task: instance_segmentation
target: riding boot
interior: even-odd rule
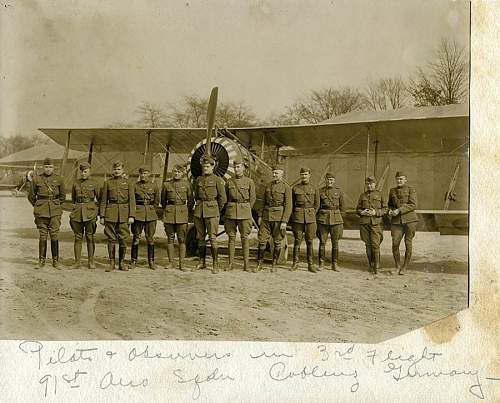
[[[321,271],[324,267],[324,260],[326,252],[325,251],[325,245],[321,243],[320,243],[319,247],[318,256],[318,270]]]
[[[126,253],[126,247],[120,245],[119,248],[119,252],[118,269],[122,271],[128,271],[129,269],[125,263],[124,261]]]
[[[298,268],[299,259],[300,251],[300,244],[296,244],[295,242],[293,252],[293,260],[292,265],[290,269],[292,271],[296,271]]]
[[[227,268],[225,267],[224,266],[224,271],[229,270],[229,271],[233,270],[234,259],[235,253],[235,240],[233,239],[229,239],[228,242],[228,251],[229,263]]]
[[[174,245],[173,241],[168,243],[167,244],[167,252],[168,262],[164,269],[171,269],[172,267],[172,262],[174,258]]]
[[[373,251],[372,252],[374,265],[373,263],[373,268],[374,274],[378,274],[377,273],[380,268],[380,251],[379,250]]]
[[[95,249],[95,241],[93,236],[89,237],[91,238],[87,238],[87,243],[88,263],[88,268],[91,269],[95,269],[94,257]]]
[[[402,270],[401,269],[400,255],[399,246],[393,246],[392,248],[392,252],[395,264],[395,268],[398,270]]]
[[[179,259],[178,266],[179,270],[184,271],[188,270],[184,268],[183,263],[186,252],[186,247],[185,243],[179,243]]]
[[[277,266],[278,262],[281,252],[281,247],[277,246],[276,245],[274,249],[273,256],[271,272],[276,272],[277,270]]]
[[[244,263],[243,267],[244,271],[248,271],[249,267],[249,246],[248,239],[244,239],[242,240],[243,258]]]
[[[110,272],[114,270],[115,270],[115,248],[116,250],[115,244],[111,243],[108,243],[108,247],[109,263],[108,267],[104,270],[107,272]]]
[[[206,247],[204,244],[203,246],[199,246],[199,257],[200,261],[199,261],[198,265],[191,270],[192,271],[203,269],[207,268],[206,267]]]
[[[139,245],[137,244],[132,243],[131,248],[131,261],[130,268],[132,269],[136,268],[138,256],[138,251]],[[149,253],[149,250],[148,251]]]
[[[212,269],[212,274],[217,274],[218,272],[218,248],[213,246],[211,248],[211,253],[213,262]]]
[[[337,265],[338,259],[338,242],[333,241],[332,243],[331,262],[331,270],[336,271],[338,272],[339,270]]]
[[[371,245],[365,245],[366,247],[366,253],[369,265],[368,268],[368,272],[370,272],[370,274],[373,270],[373,257],[372,252]]]
[[[82,244],[82,240],[75,240],[74,245],[74,251],[75,261],[71,268],[74,269],[79,269],[80,267],[81,260]]]
[[[39,254],[38,265],[34,268],[37,269],[42,269],[45,265],[46,256],[47,248],[47,240],[39,240]]]
[[[154,251],[154,244],[149,244],[147,245],[148,249],[148,264],[150,269],[152,270],[156,270]]]
[[[263,270],[263,262],[265,251],[266,246],[259,245],[257,252],[257,267],[252,267],[252,273],[254,273]]]
[[[51,246],[52,262],[52,266],[56,269],[60,270],[59,261],[59,244],[58,240],[51,240]]]
[[[313,273],[317,273],[318,270],[314,267],[313,260],[313,246],[312,241],[306,243],[307,249],[307,257],[308,271],[312,272]]]
[[[403,266],[400,268],[399,273],[400,275],[404,275],[406,271],[411,260],[412,254],[412,247],[407,245],[406,248],[404,262]]]

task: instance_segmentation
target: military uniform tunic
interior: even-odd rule
[[[215,245],[221,211],[226,203],[226,194],[224,180],[216,175],[211,174],[209,175],[203,175],[196,178],[194,188],[194,197],[196,201],[194,212],[194,222],[197,235],[197,239],[199,246],[205,246],[205,234],[208,233],[211,245]]]
[[[99,183],[92,178],[85,179],[81,178],[73,184],[71,194],[73,206],[72,211],[70,214],[70,225],[75,235],[76,240],[82,240],[84,233],[88,236],[95,234],[97,225],[96,222],[99,210],[98,204],[100,199],[101,187]]]
[[[134,186],[128,182],[128,180],[122,177],[113,177],[104,183],[100,205],[100,216],[105,219],[105,228],[104,232],[108,239],[108,243],[115,243],[118,241],[122,247],[126,247],[126,241],[129,237],[128,217],[135,217],[136,206],[135,201]]]
[[[302,240],[305,232],[306,242],[311,242],[316,235],[317,228],[316,219],[316,215],[318,211],[320,203],[319,193],[315,186],[308,184],[299,183],[292,188],[293,211],[291,217],[293,231],[296,243],[300,243]]]
[[[343,219],[341,214],[343,213],[345,208],[343,192],[336,186],[330,187],[326,186],[319,189],[320,206],[317,214],[318,236],[320,240],[320,250],[324,249],[329,233],[332,241],[332,247],[335,248],[338,244],[338,240],[342,237],[343,229]],[[331,255],[334,255],[333,250]],[[321,255],[324,256],[324,251]]]
[[[163,208],[163,220],[168,242],[173,244],[175,235],[177,232],[177,238],[179,243],[184,243],[185,241],[189,215],[189,211],[193,208],[194,202],[193,195],[190,183],[184,179],[172,179],[164,183],[161,196],[161,204]]]
[[[405,244],[411,248],[412,240],[414,238],[418,221],[417,215],[415,211],[417,203],[417,197],[415,189],[413,187],[406,185],[402,185],[404,186],[391,188],[389,193],[388,204],[389,209],[399,209],[400,214],[391,218],[391,229],[392,243],[394,247],[399,247],[399,246],[404,235],[405,240]]]
[[[243,240],[249,237],[252,226],[252,214],[251,210],[256,200],[255,186],[254,181],[250,178],[244,176],[239,178],[235,177],[228,180],[226,184],[226,188],[228,200],[226,207],[225,214],[224,226],[227,234],[230,239],[235,239],[237,227]]]
[[[28,199],[34,208],[35,223],[39,231],[41,240],[46,240],[49,234],[52,240],[57,240],[61,223],[62,209],[62,204],[65,200],[65,191],[64,182],[61,176],[55,174],[47,175],[44,173],[34,177],[30,187],[28,189]]]
[[[357,206],[357,213],[360,217],[360,234],[361,238],[367,247],[371,247],[374,252],[379,252],[380,244],[383,240],[382,218],[387,212],[387,203],[381,192],[377,190],[366,191],[360,195]],[[365,209],[373,209],[375,210],[375,216],[365,216],[361,215],[361,211]]]
[[[135,207],[135,219],[132,225],[133,241],[133,245],[138,245],[140,242],[141,235],[144,229],[147,244],[154,244],[154,235],[156,230],[157,216],[156,208],[160,203],[160,193],[158,187],[150,181],[144,181],[138,180],[134,187]]]
[[[264,201],[262,211],[260,215],[262,219],[258,235],[259,245],[260,249],[265,247],[270,236],[272,236],[275,247],[280,247],[281,241],[286,235],[286,229],[281,229],[281,223],[288,223],[292,210],[292,191],[289,185],[282,181],[273,181],[267,185],[264,194]]]

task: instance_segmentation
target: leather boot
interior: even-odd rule
[[[370,245],[366,245],[366,253],[369,265],[368,267],[368,271],[370,274],[373,270],[373,261],[372,250]]]
[[[82,240],[75,240],[74,245],[74,251],[75,261],[71,268],[72,269],[79,269],[80,267],[81,260],[82,244]]]
[[[319,247],[318,256],[318,271],[321,271],[324,267],[324,260],[326,252],[325,251],[325,245],[321,243],[320,243]]]
[[[39,240],[39,254],[38,265],[35,266],[35,269],[42,269],[45,265],[46,256],[47,248],[47,240]]]
[[[403,266],[400,268],[399,273],[400,275],[404,275],[406,271],[411,260],[412,254],[412,247],[407,245],[406,244],[406,248],[404,262]]]
[[[178,266],[179,270],[184,271],[188,270],[183,266],[183,264],[184,259],[186,252],[186,247],[185,243],[179,243],[179,259]]]
[[[150,269],[152,270],[156,270],[155,259],[154,252],[155,248],[154,244],[149,244],[147,245],[148,249],[148,264]]]
[[[51,247],[52,261],[52,265],[55,269],[60,270],[59,261],[59,244],[58,240],[51,240]]]
[[[168,262],[164,269],[171,269],[172,267],[172,262],[174,258],[174,245],[173,241],[169,243],[167,243],[167,252]],[[180,245],[179,246],[180,248]],[[180,252],[179,253],[180,255]]]
[[[401,268],[400,255],[399,246],[393,246],[392,248],[392,252],[395,264],[395,268],[398,270],[402,269]]]
[[[281,248],[275,245],[273,253],[273,258],[272,263],[271,272],[276,272],[277,270],[277,266],[278,262],[281,252]]]
[[[88,263],[88,269],[94,269],[96,268],[94,260],[95,246],[95,241],[93,236],[92,236],[88,238],[87,239],[87,243]]]
[[[299,268],[298,267],[300,252],[300,244],[294,244],[293,254],[293,258],[292,267],[291,265],[290,271],[295,271]]]
[[[252,267],[252,273],[263,270],[263,260],[265,252],[265,246],[262,246],[260,244],[257,253],[257,267]]]
[[[122,271],[128,271],[129,269],[124,261],[125,259],[126,251],[126,247],[120,245],[119,248],[119,252],[118,269]]]
[[[235,240],[230,238],[228,241],[228,253],[229,263],[227,268],[225,267],[224,267],[223,271],[229,270],[229,271],[233,270],[234,259],[235,253]]]
[[[213,246],[211,248],[211,253],[213,262],[212,269],[212,274],[217,274],[218,272],[218,248]]]
[[[130,268],[132,269],[136,268],[138,256],[138,251],[139,245],[137,244],[132,243],[131,248],[131,261]],[[148,257],[149,255],[149,249],[148,251]]]
[[[243,259],[244,263],[243,267],[244,271],[248,271],[249,269],[249,246],[248,239],[243,239],[242,241]]]
[[[313,260],[313,246],[312,241],[306,243],[307,249],[307,255],[308,271],[309,271],[313,273],[317,273],[318,270],[314,267]]]
[[[339,270],[337,265],[338,257],[338,242],[334,242],[336,241],[332,242],[331,264],[331,270],[336,271],[338,272]]]
[[[204,244],[203,246],[199,246],[199,258],[200,260],[196,267],[194,267],[191,271],[199,270],[201,269],[205,269],[206,267],[206,247]]]
[[[114,270],[115,270],[115,248],[116,250],[115,244],[111,243],[108,243],[108,247],[109,263],[108,267],[104,270],[107,272],[110,272]]]
[[[372,252],[374,264],[373,271],[375,276],[380,268],[380,251],[378,250]]]

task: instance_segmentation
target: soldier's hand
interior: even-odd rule
[[[396,216],[400,214],[400,210],[399,209],[395,209],[394,211],[393,209],[393,215]]]
[[[105,224],[105,219],[104,218],[100,218],[100,224],[104,226]]]
[[[128,224],[133,224],[134,222],[134,218],[133,217],[129,217],[128,220]]]
[[[280,230],[286,230],[287,226],[287,223],[283,222],[281,222],[280,226]]]

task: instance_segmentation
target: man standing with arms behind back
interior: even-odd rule
[[[28,190],[28,199],[34,208],[35,223],[39,231],[39,261],[36,269],[44,268],[46,256],[48,235],[50,235],[51,243],[52,264],[54,268],[59,269],[59,250],[58,235],[61,223],[62,209],[62,204],[65,200],[65,191],[64,182],[61,176],[54,174],[54,166],[50,158],[45,158],[43,165],[43,174],[34,177]]]
[[[94,259],[95,243],[94,236],[97,225],[98,205],[100,197],[100,187],[99,183],[90,177],[90,164],[86,162],[82,162],[79,167],[80,171],[80,177],[73,185],[71,194],[72,194],[73,209],[70,215],[70,225],[75,235],[74,248],[75,261],[73,268],[77,270],[80,266],[83,237],[85,233],[88,256],[88,269],[95,269]]]
[[[126,242],[130,235],[129,225],[134,222],[135,212],[135,197],[133,187],[124,176],[123,164],[120,160],[113,163],[113,176],[104,183],[100,206],[100,223],[105,226],[104,232],[108,240],[109,265],[105,271],[108,272],[115,270],[115,248],[117,241],[119,244],[119,270],[126,271],[128,270],[123,261],[126,253]]]
[[[403,172],[399,171],[395,175],[397,187],[390,189],[388,202],[389,210],[388,214],[391,218],[392,251],[396,267],[399,275],[404,275],[412,256],[412,241],[415,235],[418,221],[417,215],[415,211],[417,203],[417,195],[415,189],[407,184],[407,177]],[[405,257],[403,266],[401,267],[399,246],[403,237],[405,245]]]

